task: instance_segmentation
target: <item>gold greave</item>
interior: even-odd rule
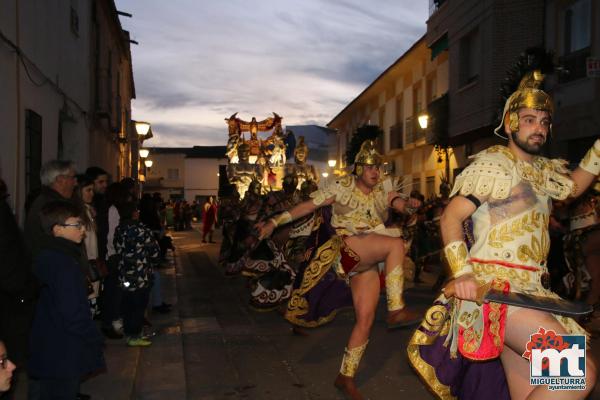
[[[351,349],[345,348],[344,355],[341,366],[340,371],[341,374],[348,377],[354,377],[355,374],[368,343],[368,340],[362,345]]]
[[[387,307],[388,311],[395,311],[404,308],[405,304],[403,300],[403,295],[404,275],[402,265],[397,265],[386,275],[385,279],[386,287]]]

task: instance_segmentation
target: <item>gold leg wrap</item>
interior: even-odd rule
[[[386,284],[386,288],[387,306],[388,311],[395,311],[404,308],[405,304],[403,298],[403,293],[404,275],[402,265],[397,265],[387,274],[385,280]]]
[[[350,377],[354,377],[355,374],[368,343],[368,340],[362,345],[351,349],[345,348],[344,355],[340,369],[340,373],[345,376]]]

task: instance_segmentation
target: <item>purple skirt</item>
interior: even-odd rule
[[[499,358],[486,361],[475,361],[465,358],[458,351],[455,358],[450,357],[450,349],[444,345],[450,326],[450,313],[451,303],[444,303],[438,300],[428,309],[424,319],[411,338],[407,350],[410,363],[423,381],[436,396],[441,399],[490,399],[511,400],[503,368]]]

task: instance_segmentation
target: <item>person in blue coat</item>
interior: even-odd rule
[[[52,201],[45,205],[40,212],[40,218],[45,234],[40,245],[42,250],[34,261],[34,272],[42,286],[38,303],[36,309],[30,336],[30,359],[28,364],[29,384],[29,400],[59,399],[72,400],[77,398],[80,383],[82,379],[106,368],[103,353],[103,338],[92,319],[87,299],[89,287],[89,281],[84,271],[86,266],[82,265],[82,248],[80,244],[85,234],[85,229],[80,218],[81,211],[79,207],[71,203],[60,201]]]

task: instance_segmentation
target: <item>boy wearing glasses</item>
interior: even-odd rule
[[[80,381],[86,376],[105,368],[103,353],[103,339],[92,319],[87,299],[88,293],[88,283],[85,273],[85,266],[81,264],[82,256],[81,242],[86,234],[80,217],[81,209],[72,203],[61,201],[52,201],[45,205],[40,212],[40,220],[45,234],[40,244],[41,250],[34,264],[34,272],[41,283],[42,287],[33,322],[30,338],[30,358],[28,369],[30,379],[29,400],[56,399],[75,399],[79,390]]]

